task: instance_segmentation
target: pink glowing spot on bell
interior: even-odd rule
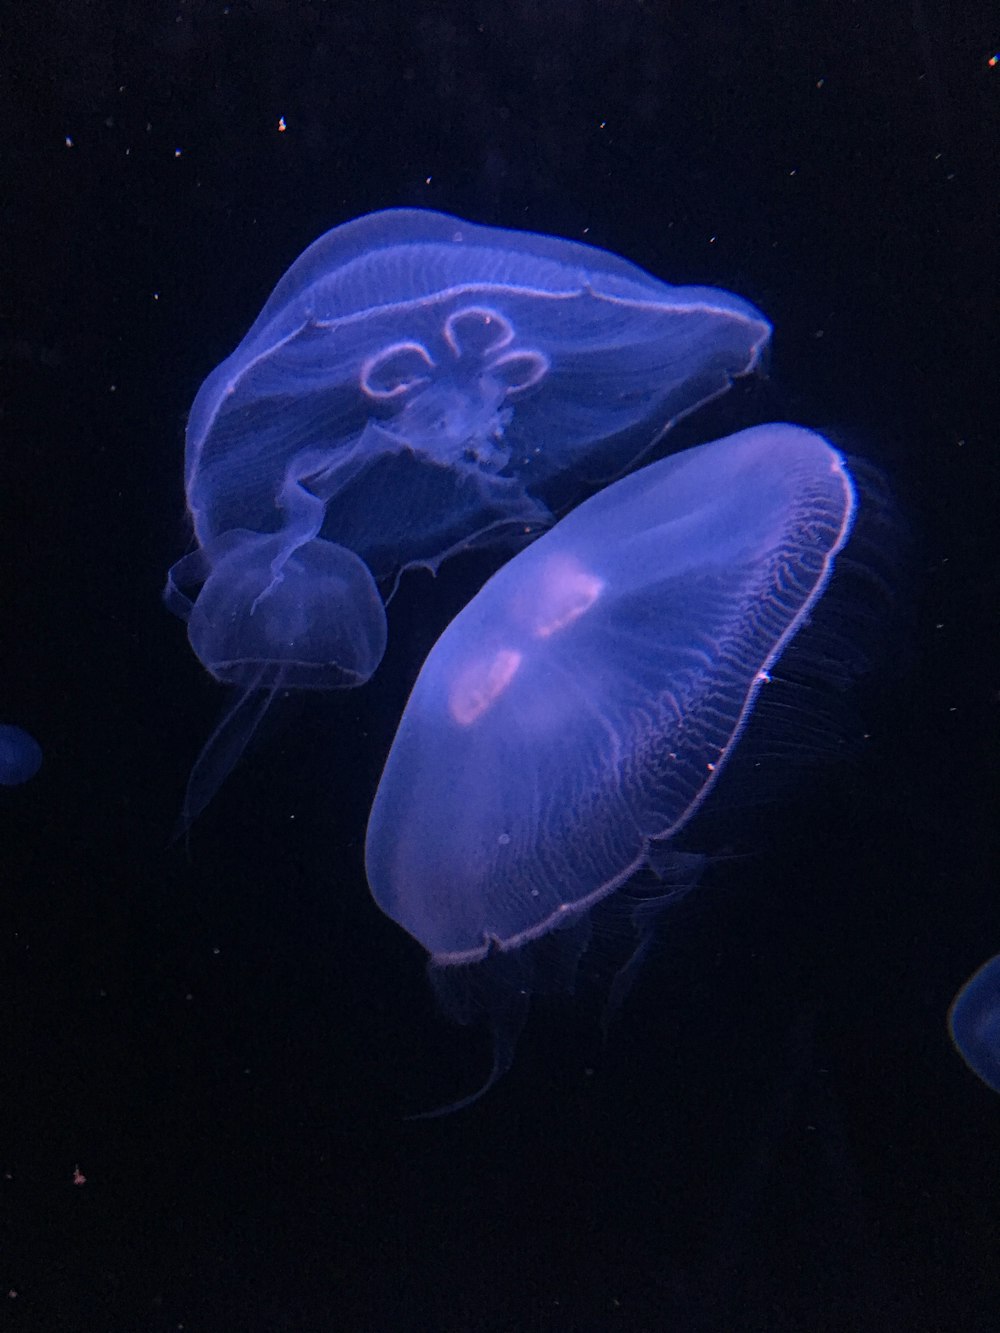
[[[551,558],[543,569],[533,612],[533,633],[535,638],[548,638],[571,625],[590,609],[597,600],[605,586],[603,581],[589,571],[573,556],[558,556]]]
[[[452,717],[459,725],[468,726],[479,719],[506,690],[521,665],[522,654],[512,649],[501,649],[490,657],[477,660],[465,666],[452,683],[448,698],[448,707]]]

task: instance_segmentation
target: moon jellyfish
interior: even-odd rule
[[[10,786],[19,785],[33,778],[41,766],[43,756],[41,748],[33,737],[21,728],[10,724],[0,724],[0,785]]]
[[[707,797],[735,748],[770,671],[819,600],[854,522],[855,490],[843,458],[819,434],[779,423],[751,429],[648,465],[588,500],[498,571],[441,636],[418,675],[386,762],[368,825],[366,859],[370,887],[379,907],[423,945],[438,973],[509,955],[574,926],[645,867],[655,868]],[[497,1032],[492,1084],[511,1063],[513,1044]]]
[[[770,336],[769,322],[751,304],[715,288],[669,286],[616,255],[560,238],[482,227],[440,213],[392,209],[357,219],[328,232],[307,249],[284,275],[240,345],[204,382],[193,404],[186,436],[185,487],[198,548],[171,568],[165,595],[168,606],[187,622],[194,652],[216,678],[245,692],[203,752],[188,792],[186,816],[196,815],[234,764],[266,704],[249,698],[279,688],[324,690],[361,684],[373,674],[385,650],[384,599],[405,569],[420,565],[435,569],[451,552],[477,544],[522,544],[594,484],[625,471],[675,422],[756,368]]]
[[[991,1089],[1000,1093],[1000,953],[982,965],[957,993],[949,1012],[949,1029],[954,1045],[970,1069]]]

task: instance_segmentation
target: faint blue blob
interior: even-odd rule
[[[325,690],[362,684],[377,668],[387,642],[384,603],[403,570],[420,565],[434,569],[452,552],[475,545],[505,544],[513,550],[552,523],[554,512],[633,465],[672,424],[756,368],[770,338],[770,325],[757,309],[734,295],[710,288],[669,286],[615,255],[564,239],[483,227],[431,211],[390,210],[354,220],[321,236],[286,272],[238,349],[207,378],[194,401],[187,430],[184,482],[198,548],[172,566],[165,593],[168,606],[186,621],[193,650],[214,677],[245,692],[201,754],[185,805],[188,820],[203,807],[238,757],[276,688]]]
[[[949,1012],[949,1030],[956,1048],[970,1069],[994,1091],[1000,1092],[1000,953],[982,965],[957,993]]]
[[[407,703],[376,794],[367,832],[366,863],[371,890],[380,907],[424,946],[440,974],[483,959],[493,968],[529,944],[536,948],[584,925],[592,909],[647,867],[661,877],[674,839],[700,807],[734,750],[767,675],[820,598],[855,519],[855,491],[843,459],[821,436],[792,425],[767,425],[676,455],[636,472],[587,501],[499,571],[449,626],[429,655]],[[519,1017],[497,1025],[493,1083],[510,1063]],[[698,867],[673,867],[696,882]]]
[[[29,781],[38,771],[43,759],[41,747],[31,735],[19,727],[7,724],[0,724],[0,785],[13,786]]]

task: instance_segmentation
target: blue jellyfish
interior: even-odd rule
[[[954,999],[949,1012],[949,1029],[954,1045],[970,1069],[991,1089],[1000,1093],[1000,953],[983,964],[963,986]]]
[[[42,750],[36,740],[28,733],[18,726],[7,724],[0,724],[0,785],[11,786],[22,784],[36,775],[42,763]]]
[[[440,637],[419,674],[392,745],[371,811],[365,852],[369,884],[377,904],[423,946],[439,971],[506,956],[571,927],[642,870],[657,863],[704,801],[729,759],[771,669],[820,598],[854,521],[856,493],[843,459],[821,436],[792,425],[772,423],[666,458],[619,481],[585,502],[498,571]],[[513,1047],[506,1041],[496,1047],[492,1084],[509,1063]]]
[[[628,469],[672,424],[756,368],[770,338],[770,324],[752,305],[721,290],[669,286],[615,255],[564,239],[477,226],[433,211],[391,210],[358,218],[323,235],[288,269],[239,347],[206,380],[195,399],[187,428],[185,485],[198,548],[172,566],[165,594],[169,607],[187,621],[191,646],[215,678],[251,694],[283,688],[324,690],[361,684],[373,674],[385,650],[385,600],[404,569],[420,565],[433,569],[452,552],[478,544],[519,544],[551,524],[554,514],[597,484]],[[231,712],[203,753],[188,794],[187,815],[195,815],[235,761],[263,705]]]

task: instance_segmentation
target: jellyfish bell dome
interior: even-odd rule
[[[476,225],[435,211],[400,209],[373,213],[337,227],[314,242],[284,275],[240,346],[207,378],[193,405],[188,427],[185,472],[189,508],[202,546],[231,527],[263,532],[297,525],[286,516],[296,485],[323,501],[322,534],[359,554],[378,577],[418,560],[438,561],[452,545],[501,524],[551,519],[546,492],[555,478],[570,472],[579,499],[583,473],[624,472],[670,424],[756,368],[770,337],[770,323],[752,304],[719,289],[670,286],[616,255],[562,238]],[[407,471],[407,490],[399,483],[380,504],[370,477],[374,468],[382,481]],[[393,522],[389,511],[405,494],[408,504]]]
[[[586,501],[499,570],[442,634],[417,678],[388,756],[370,816],[366,846],[367,877],[376,903],[427,950],[437,991],[454,1017],[486,1017],[494,1032],[494,1067],[486,1085],[451,1111],[483,1094],[509,1066],[531,991],[572,987],[575,965],[587,946],[593,912],[605,913],[638,876],[655,880],[653,896],[632,899],[646,914],[696,886],[706,860],[677,842],[726,770],[772,670],[813,613],[854,524],[857,494],[845,460],[823,437],[797,426],[772,423],[678,454],[639,470]],[[643,947],[642,937],[612,985],[611,1002],[617,1004]]]
[[[12,724],[0,724],[0,786],[18,786],[35,776],[41,766],[43,758],[42,749],[33,736],[22,728]]]
[[[770,424],[667,458],[623,479],[587,501],[500,570],[444,632],[424,664],[403,714],[373,805],[367,840],[367,873],[376,901],[442,964],[471,962],[495,948],[508,951],[559,926],[625,883],[645,862],[651,845],[667,843],[690,821],[728,761],[769,671],[821,595],[854,520],[855,494],[845,463],[823,438],[799,427]]]

